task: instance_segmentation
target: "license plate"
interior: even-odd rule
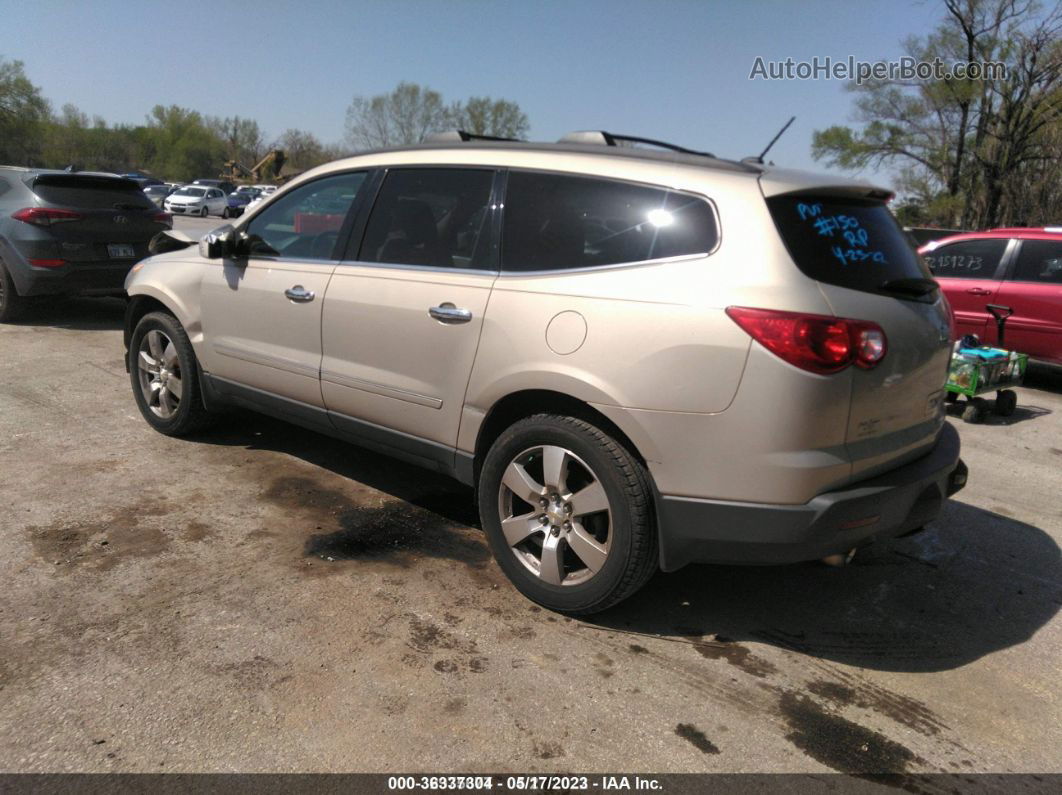
[[[128,244],[110,244],[107,246],[109,255],[112,258],[135,258],[135,251],[133,246]]]

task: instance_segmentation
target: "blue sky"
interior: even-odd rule
[[[255,117],[269,137],[291,126],[309,130],[327,143],[343,138],[345,111],[353,96],[387,92],[402,80],[428,84],[449,101],[483,94],[517,101],[530,118],[532,139],[554,140],[569,129],[600,129],[658,138],[736,158],[758,152],[791,114],[798,119],[770,155],[778,164],[819,169],[809,155],[812,130],[851,121],[852,97],[840,82],[825,80],[770,82],[748,80],[754,59],[856,58],[869,61],[899,57],[903,37],[928,32],[944,14],[937,0],[887,2],[746,0],[566,2],[409,1],[217,0],[210,2],[0,0],[0,56],[24,61],[29,76],[57,108],[68,101],[111,122],[141,123],[153,104],[176,104],[214,115]]]

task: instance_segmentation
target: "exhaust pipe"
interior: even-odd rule
[[[849,564],[856,554],[856,549],[854,548],[845,553],[838,553],[824,557],[820,560],[825,565],[833,567],[843,567]]]

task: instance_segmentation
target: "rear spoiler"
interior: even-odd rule
[[[55,172],[53,173],[38,173],[26,178],[25,182],[31,189],[39,185],[44,186],[108,189],[115,190],[141,190],[139,184],[132,180],[121,176],[101,173],[77,173]]]

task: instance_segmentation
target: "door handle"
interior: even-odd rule
[[[456,307],[453,303],[446,302],[438,306],[430,307],[428,311],[431,317],[443,323],[452,324],[469,322],[473,318],[471,310]]]
[[[284,291],[285,296],[290,300],[294,302],[309,302],[314,300],[315,296],[314,292],[306,289],[301,285],[296,285]]]
[[[971,287],[973,288],[968,288],[965,292],[972,295],[983,296],[992,294],[990,293],[992,292],[983,288],[975,287]]]

